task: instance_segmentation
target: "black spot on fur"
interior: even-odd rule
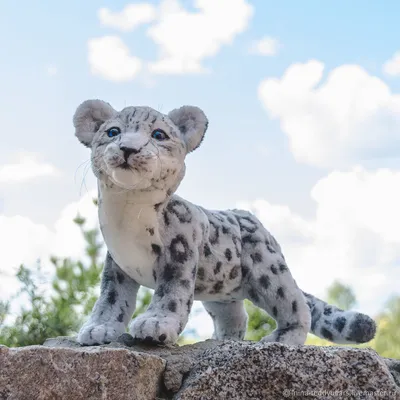
[[[241,216],[238,218],[239,226],[240,224],[240,228],[243,232],[243,230],[249,233],[255,233],[258,228],[258,227],[255,221],[249,217],[247,216]]]
[[[267,248],[268,250],[271,254],[275,254],[276,252],[276,251],[271,245],[267,244]]]
[[[119,322],[123,322],[124,314],[123,312],[119,314],[117,318],[118,323]]]
[[[223,234],[227,234],[231,231],[230,230],[228,227],[224,226],[222,226],[222,230]]]
[[[298,311],[298,305],[296,301],[293,301],[292,304],[292,312],[295,313]]]
[[[192,220],[192,215],[188,206],[184,203],[175,199],[169,202],[167,206],[167,209],[170,213],[175,215],[181,223],[190,223]]]
[[[205,291],[206,290],[206,286],[203,284],[197,284],[196,282],[195,288],[195,292],[197,293],[201,293]]]
[[[184,135],[187,131],[187,129],[186,125],[181,125],[179,128],[179,129]]]
[[[124,282],[125,278],[125,277],[122,272],[118,271],[116,273],[117,279],[119,284],[122,284]]]
[[[160,208],[163,203],[158,203],[156,204],[155,204],[154,208],[156,212],[158,212]]]
[[[278,274],[278,272],[277,268],[273,265],[271,265],[270,268],[273,274],[276,275]]]
[[[166,334],[161,334],[159,337],[159,341],[162,342],[164,342],[165,341],[167,337]]]
[[[311,310],[311,330],[314,331],[317,323],[319,320],[322,314],[321,313],[316,307],[313,307]]]
[[[216,265],[214,269],[214,274],[217,275],[220,271],[222,266],[222,262],[218,261],[216,264]]]
[[[232,239],[233,242],[235,247],[236,255],[239,259],[241,255],[240,248],[240,238],[236,236],[233,236]]]
[[[275,305],[272,309],[273,316],[276,317],[277,317],[278,313],[277,307]]]
[[[107,299],[109,303],[113,305],[114,304],[116,303],[117,296],[117,292],[115,290],[111,290],[108,294]]]
[[[258,302],[259,301],[259,297],[258,295],[253,288],[250,288],[248,292],[250,299],[251,300],[255,302]]]
[[[224,253],[227,260],[230,261],[231,261],[232,257],[232,252],[228,247],[225,251],[225,253]]]
[[[282,287],[279,287],[277,290],[277,296],[283,299],[284,297],[285,299],[285,296],[284,291]]]
[[[168,304],[168,309],[172,312],[176,312],[177,308],[177,302],[175,300],[171,300]]]
[[[331,341],[333,341],[333,336],[332,332],[327,329],[323,327],[321,330],[321,333],[323,337]]]
[[[336,329],[341,333],[347,322],[345,317],[339,317],[335,320],[334,325],[335,329]]]
[[[253,261],[253,263],[261,263],[262,261],[262,255],[260,253],[256,252],[257,253],[251,254],[251,257]]]
[[[206,243],[204,246],[204,256],[207,257],[210,255],[211,255],[211,250],[208,244]]]
[[[222,290],[223,286],[223,281],[218,281],[215,285],[214,283],[213,290],[209,293],[218,293]]]
[[[250,268],[249,267],[245,265],[241,265],[242,272],[242,276],[243,278],[247,276],[250,271]]]
[[[152,236],[153,236],[155,232],[154,229],[155,228],[149,228],[147,229],[151,237]]]
[[[163,213],[164,224],[167,226],[171,225],[170,224],[169,216],[166,210],[164,210]]]
[[[158,256],[160,256],[161,252],[161,248],[158,244],[154,244],[154,243],[150,246],[152,247],[152,251]]]
[[[332,308],[330,306],[326,306],[328,307],[325,307],[323,314],[326,316],[328,316],[332,314]]]
[[[173,261],[180,263],[185,263],[189,258],[191,254],[191,250],[189,249],[189,245],[186,239],[183,235],[179,234],[173,239],[172,240],[170,246],[170,250],[171,256]],[[182,250],[178,247],[183,247],[183,250]]]
[[[193,303],[193,295],[191,295],[187,301],[186,304],[187,310],[187,314],[189,314]]]
[[[155,295],[159,296],[160,298],[164,297],[165,293],[165,286],[161,284],[161,285],[158,286],[155,292]]]
[[[156,281],[156,271],[153,269],[152,273],[154,281]]]
[[[240,267],[238,266],[236,266],[232,268],[229,275],[229,279],[233,280],[233,279],[237,278],[237,277],[239,273],[239,269]]]
[[[227,219],[229,222],[230,223],[233,225],[234,225],[238,224],[236,222],[232,217],[228,216]]]
[[[203,267],[199,267],[201,268],[198,268],[197,272],[197,276],[200,280],[204,280],[205,275],[205,271]]]
[[[250,244],[254,246],[260,242],[260,240],[255,237],[253,236],[255,235],[244,235],[242,238],[242,243],[245,244]]]
[[[168,282],[175,279],[180,279],[182,276],[182,270],[177,265],[171,264],[166,264],[163,271],[163,279]]]
[[[265,289],[268,289],[271,283],[270,279],[268,275],[263,275],[259,278],[259,282],[261,286]]]
[[[218,242],[219,238],[219,227],[212,221],[210,221],[210,234],[209,239],[211,244],[215,244]]]
[[[129,304],[126,300],[125,303],[125,304],[127,308],[129,308]]]
[[[187,279],[183,279],[181,280],[180,281],[180,285],[186,289],[190,289],[190,281]]]
[[[278,262],[279,269],[281,273],[282,273],[288,270],[287,266],[282,262]]]

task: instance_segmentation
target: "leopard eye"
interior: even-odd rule
[[[109,129],[105,132],[107,132],[107,136],[111,138],[112,137],[114,137],[120,134],[121,132],[120,128],[116,127],[113,127]]]
[[[162,130],[161,129],[157,129],[152,132],[151,137],[159,141],[161,141],[169,139],[168,135]]]

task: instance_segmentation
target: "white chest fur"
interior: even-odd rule
[[[99,219],[102,232],[108,250],[115,261],[121,269],[140,284],[150,288],[154,288],[153,270],[156,259],[154,252],[152,250],[152,244],[160,244],[161,241],[158,235],[158,226],[157,215],[153,206],[141,205],[136,205],[128,195],[122,193],[118,195],[105,193],[104,190],[101,194],[99,209]]]

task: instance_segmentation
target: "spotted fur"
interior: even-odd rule
[[[248,299],[269,313],[277,322],[277,329],[262,340],[293,344],[303,344],[309,331],[336,343],[362,343],[371,340],[375,333],[375,323],[370,317],[357,312],[340,310],[300,290],[290,272],[278,243],[254,215],[244,210],[210,211],[189,202],[174,194],[185,174],[185,156],[201,145],[209,121],[198,107],[184,106],[165,115],[148,107],[129,107],[117,112],[108,104],[99,100],[88,100],[79,106],[73,119],[78,139],[91,150],[92,169],[98,179],[99,199],[99,221],[108,252],[102,279],[101,293],[88,320],[81,329],[78,338],[82,344],[104,343],[114,340],[125,331],[129,321],[131,334],[137,339],[166,344],[175,343],[186,324],[194,299],[201,300],[213,320],[215,329],[213,337],[219,339],[243,339],[246,331],[247,317],[242,300]],[[147,311],[131,321],[135,306],[137,292],[140,284],[155,290]],[[164,140],[157,140],[153,133],[161,129],[167,136]],[[108,130],[117,127],[119,134],[109,138]]]

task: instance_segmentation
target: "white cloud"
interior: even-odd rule
[[[287,69],[281,79],[268,78],[261,82],[258,91],[259,98],[271,118],[279,118],[282,130],[288,135],[290,149],[297,161],[316,166],[329,167],[367,159],[397,155],[399,151],[398,133],[400,128],[400,94],[392,94],[388,86],[381,79],[370,75],[358,65],[343,65],[332,70],[323,82],[324,63],[314,60],[304,63],[293,64]]]
[[[132,79],[138,74],[142,67],[142,61],[138,58],[131,55],[129,49],[118,36],[106,36],[98,38],[90,39],[88,43],[89,54],[88,55],[89,63],[92,74],[107,79],[118,82],[128,81]]]
[[[202,64],[203,60],[209,57],[214,56],[219,52],[222,46],[232,44],[235,37],[246,29],[253,13],[253,7],[244,0],[195,0],[194,5],[198,11],[190,12],[183,9],[177,0],[164,0],[160,5],[158,21],[148,29],[148,35],[159,47],[159,60],[149,63],[149,68],[152,73],[161,74],[178,74],[201,73],[208,72]]]
[[[374,314],[378,312],[391,293],[400,294],[400,235],[398,228],[400,221],[400,213],[398,205],[400,201],[400,172],[384,169],[370,172],[360,167],[356,167],[347,172],[333,172],[316,183],[310,194],[316,204],[315,218],[307,220],[293,213],[286,207],[271,204],[263,200],[238,205],[254,211],[280,243],[289,266],[295,278],[302,289],[323,297],[327,288],[335,278],[353,286],[359,302],[359,309]]]
[[[0,242],[2,246],[1,254],[2,260],[0,267],[0,299],[7,299],[17,291],[18,283],[14,276],[21,263],[32,267],[38,259],[42,260],[43,271],[47,274],[53,272],[50,267],[49,256],[67,257],[81,260],[84,256],[84,242],[81,232],[73,220],[79,212],[87,221],[86,228],[93,228],[97,226],[97,209],[91,200],[96,197],[96,192],[89,192],[78,201],[66,206],[52,229],[41,224],[37,224],[28,218],[20,216],[7,217],[0,214]]]
[[[384,63],[383,68],[384,73],[385,73],[392,76],[400,76],[400,52],[396,52],[391,59],[390,59]]]
[[[49,65],[48,67],[47,65],[47,71],[48,75],[53,76],[57,75],[58,71],[57,67],[53,65]]]
[[[272,56],[276,55],[278,51],[281,46],[278,40],[274,38],[270,37],[267,36],[253,42],[250,47],[249,52],[253,54],[256,54],[264,56]]]
[[[120,12],[113,12],[106,8],[102,8],[98,10],[98,16],[102,25],[110,27],[126,32],[132,30],[138,26],[148,23],[154,20],[156,16],[156,9],[153,5],[146,3],[137,3],[135,4],[129,4]]]
[[[60,171],[51,164],[40,162],[37,155],[33,153],[19,153],[15,158],[17,160],[13,163],[7,164],[0,166],[0,183],[19,183],[38,178],[48,176],[52,177],[60,175]]]

